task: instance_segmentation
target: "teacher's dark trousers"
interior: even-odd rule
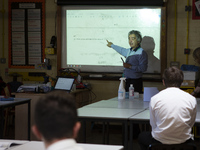
[[[125,89],[127,93],[129,90],[130,84],[133,84],[134,90],[135,92],[139,92],[141,95],[143,92],[143,82],[142,78],[138,78],[140,79],[126,79],[126,84]],[[139,137],[137,136],[141,133],[140,132],[139,124],[137,124],[133,123],[133,138],[135,139]]]
[[[143,82],[142,78],[137,78],[139,79],[126,79],[126,83],[125,86],[126,84],[125,89],[127,93],[129,90],[130,84],[133,84],[134,90],[136,92],[140,92],[138,93],[143,94]]]

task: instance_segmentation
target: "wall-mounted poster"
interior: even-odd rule
[[[200,0],[193,0],[193,4],[192,13],[192,19],[200,19]]]

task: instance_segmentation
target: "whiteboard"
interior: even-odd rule
[[[140,31],[143,37],[149,37],[153,38],[154,46],[154,50],[150,51],[154,53],[147,52],[149,57],[149,63],[147,72],[152,73],[160,73],[160,44],[161,22],[161,8],[157,7],[146,8],[142,7],[128,7],[111,6],[94,7],[88,6],[63,6],[62,9],[62,58],[61,64],[62,68],[72,67],[76,69],[80,69],[81,71],[92,72],[122,72],[123,70],[121,58],[121,55],[111,48],[107,47],[107,43],[106,40],[108,40],[119,46],[126,48],[130,48],[128,41],[128,32],[132,30],[136,30]],[[155,63],[159,66],[157,67],[151,64],[156,60],[151,59],[154,58],[159,61]]]

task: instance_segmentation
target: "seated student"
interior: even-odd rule
[[[6,83],[4,82],[2,77],[0,75],[0,95],[2,95],[6,96],[6,93],[4,89],[5,89],[6,85]]]
[[[77,111],[74,97],[68,93],[64,91],[53,91],[47,94],[46,94],[39,99],[35,107],[34,114],[35,125],[32,126],[32,130],[38,139],[43,140],[46,148],[48,150],[83,150],[83,148],[79,147],[76,142],[75,139],[77,136],[80,126],[80,122],[77,121]]]
[[[198,65],[200,65],[200,47],[197,47],[193,52],[193,57],[195,61],[197,64]],[[200,79],[195,89],[191,94],[196,97],[199,97],[200,91]]]
[[[195,98],[191,94],[187,93],[180,89],[180,87],[183,81],[183,72],[179,69],[175,67],[171,67],[164,70],[163,77],[163,83],[167,89],[162,90],[157,94],[152,97],[149,105],[150,117],[150,124],[152,128],[152,132],[142,132],[139,136],[138,141],[142,150],[147,150],[148,146],[153,143],[174,144],[178,144],[186,142],[193,142],[193,135],[191,134],[192,128],[195,122],[196,115],[196,111],[197,103]]]

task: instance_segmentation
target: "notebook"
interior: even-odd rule
[[[65,90],[69,92],[71,91],[73,84],[75,79],[74,78],[64,77],[58,77],[56,82],[55,87],[54,89],[57,90]]]

